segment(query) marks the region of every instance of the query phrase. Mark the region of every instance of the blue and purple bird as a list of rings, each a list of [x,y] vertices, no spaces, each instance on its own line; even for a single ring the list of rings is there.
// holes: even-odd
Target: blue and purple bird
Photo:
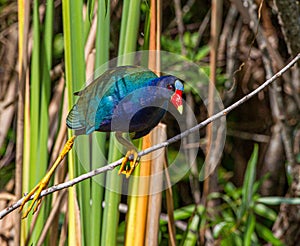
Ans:
[[[150,70],[136,66],[122,66],[105,72],[82,91],[75,93],[79,97],[76,103],[68,114],[66,122],[68,127],[75,130],[75,135],[68,140],[59,156],[45,176],[24,198],[20,207],[20,212],[28,200],[35,193],[32,203],[22,217],[25,218],[33,207],[36,201],[35,212],[41,202],[40,194],[47,186],[52,175],[57,167],[72,147],[75,139],[77,135],[86,134],[90,134],[95,131],[106,132],[116,132],[116,138],[127,149],[127,153],[122,163],[119,173],[124,173],[128,178],[139,161],[136,147],[127,139],[123,137],[123,133],[129,133],[132,139],[137,139],[142,137],[149,133],[161,120],[166,112],[170,102],[181,114],[183,109],[182,100],[183,85],[181,80],[176,77],[168,75],[159,77]],[[130,166],[126,165],[128,160],[130,160]],[[133,155],[132,159],[129,157]]]
[[[122,66],[107,71],[100,76],[82,91],[75,93],[79,97],[77,102],[70,111],[67,120],[67,126],[75,131],[75,135],[85,134],[89,134],[94,131],[107,132],[116,132],[116,139],[128,149],[119,172],[125,173],[127,177],[131,174],[138,160],[138,156],[135,146],[125,138],[123,137],[122,133],[130,133],[131,139],[137,139],[142,137],[149,133],[162,119],[167,109],[170,101],[181,114],[183,109],[182,100],[183,85],[180,79],[170,75],[158,77],[155,73],[142,67],[134,66]],[[132,153],[134,157],[130,164],[129,170],[125,170],[127,160]]]

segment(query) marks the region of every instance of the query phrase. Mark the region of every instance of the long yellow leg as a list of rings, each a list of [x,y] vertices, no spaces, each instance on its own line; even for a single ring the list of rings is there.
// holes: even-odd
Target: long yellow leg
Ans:
[[[42,198],[39,198],[40,194],[41,194],[42,190],[46,188],[54,172],[65,156],[72,148],[76,136],[75,135],[69,139],[64,146],[64,147],[59,156],[54,163],[51,168],[38,184],[25,196],[23,200],[19,210],[20,212],[22,211],[25,204],[26,203],[30,200],[30,198],[34,193],[35,195],[31,204],[22,217],[22,218],[26,218],[28,214],[32,209],[35,203],[36,202],[37,202],[36,206],[34,208],[33,212],[34,214],[37,210],[41,202]]]

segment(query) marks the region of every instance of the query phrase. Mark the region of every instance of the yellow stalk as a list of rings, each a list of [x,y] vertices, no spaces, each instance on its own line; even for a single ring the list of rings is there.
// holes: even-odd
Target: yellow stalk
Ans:
[[[126,245],[143,245],[146,241],[145,236],[147,224],[147,217],[149,196],[147,195],[149,191],[150,179],[152,171],[151,168],[152,164],[153,164],[149,154],[148,156],[141,159],[140,170],[140,177],[143,177],[138,179],[138,191],[137,195],[144,194],[143,196],[130,197],[130,208],[134,206],[134,212],[131,208],[128,214],[129,218],[127,222],[126,237]],[[160,20],[159,15],[157,11],[159,9],[159,5],[156,0],[151,1],[150,20],[150,37],[149,50],[160,50]],[[159,52],[155,53],[150,53],[149,58],[148,64],[149,68],[155,72],[159,71],[160,62],[159,61]],[[149,148],[153,144],[151,140],[153,138],[152,132],[143,138],[142,149]],[[163,165],[161,162],[161,168]]]
[[[149,157],[150,154],[141,158],[140,165],[138,166],[139,170],[139,175],[135,175],[135,180],[133,180],[131,190],[133,196],[130,196],[129,204],[130,204],[128,213],[128,217],[126,231],[126,236],[125,245],[143,245],[144,241],[146,221],[147,221],[147,212],[148,196],[136,196],[139,194],[147,194],[149,189],[149,181],[143,182],[140,181],[145,181],[145,177],[149,177],[151,168],[151,160]],[[151,146],[151,133],[143,137],[142,150]],[[142,180],[138,177],[142,175]],[[138,174],[137,170],[136,169],[135,174]]]
[[[22,97],[19,93],[19,106],[24,107],[24,111],[23,113],[19,107],[18,114],[18,121],[24,117],[25,125],[24,129],[18,125],[17,139],[24,142],[22,147],[17,143],[16,174],[16,195],[18,199],[22,193],[22,188],[24,184],[28,185],[28,180],[22,180],[21,176],[24,177],[21,160],[18,156],[22,158],[22,153],[24,153],[23,158],[23,163],[29,163],[29,155],[28,157],[29,150],[25,151],[23,149],[24,147],[29,148],[29,115],[26,113],[29,113],[29,86],[26,86],[26,91],[24,99],[24,104],[20,105]],[[19,33],[18,54],[19,76],[19,87],[21,91],[20,83],[25,83],[26,77],[27,62],[26,58],[27,50],[29,19],[28,21],[30,5],[29,1],[18,0],[18,29]],[[20,220],[20,214],[16,216],[15,221],[17,221],[15,228],[15,239],[14,243],[17,244],[24,245],[26,238],[26,234],[28,230],[27,221],[21,221],[21,231],[19,222]],[[28,171],[25,167],[24,172]],[[28,175],[24,176],[28,178]],[[22,181],[19,183],[20,179]]]

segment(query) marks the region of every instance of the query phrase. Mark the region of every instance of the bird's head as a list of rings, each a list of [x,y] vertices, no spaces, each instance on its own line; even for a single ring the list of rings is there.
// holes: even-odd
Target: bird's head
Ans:
[[[166,89],[172,91],[173,93],[171,97],[170,102],[173,104],[180,114],[182,114],[183,110],[182,97],[182,95],[184,88],[183,84],[181,80],[174,76],[162,76],[164,77],[159,77],[161,78],[160,85],[161,86]]]

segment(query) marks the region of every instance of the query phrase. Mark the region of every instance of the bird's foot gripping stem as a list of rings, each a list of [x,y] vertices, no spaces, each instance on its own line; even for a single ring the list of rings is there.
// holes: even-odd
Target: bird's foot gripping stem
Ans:
[[[136,150],[132,149],[133,150],[128,150],[123,160],[120,168],[118,174],[122,174],[121,173],[126,175],[126,178],[129,178],[132,173],[137,165],[138,165],[140,158]],[[133,154],[133,157],[130,161],[130,158]],[[129,161],[129,164],[126,163]]]
[[[34,195],[33,201],[32,201],[30,205],[26,211],[23,215],[22,218],[26,218],[29,213],[32,209],[36,201],[36,204],[33,210],[33,213],[35,213],[41,203],[42,199],[40,196],[42,191],[46,188],[54,172],[57,167],[61,162],[66,154],[71,150],[76,136],[73,136],[68,140],[63,149],[51,168],[37,185],[24,197],[22,202],[20,206],[19,213],[23,210],[24,205],[30,200],[32,195]]]
[[[50,178],[48,179],[47,175],[24,197],[20,207],[19,212],[21,212],[22,211],[24,206],[30,199],[33,194],[35,194],[35,195],[32,202],[26,211],[22,216],[22,219],[26,218],[34,206],[33,213],[33,214],[36,212],[40,204],[41,204],[42,198],[39,197],[42,191],[42,190],[46,188],[49,182]],[[37,202],[35,206],[34,208],[35,201],[36,202]]]

